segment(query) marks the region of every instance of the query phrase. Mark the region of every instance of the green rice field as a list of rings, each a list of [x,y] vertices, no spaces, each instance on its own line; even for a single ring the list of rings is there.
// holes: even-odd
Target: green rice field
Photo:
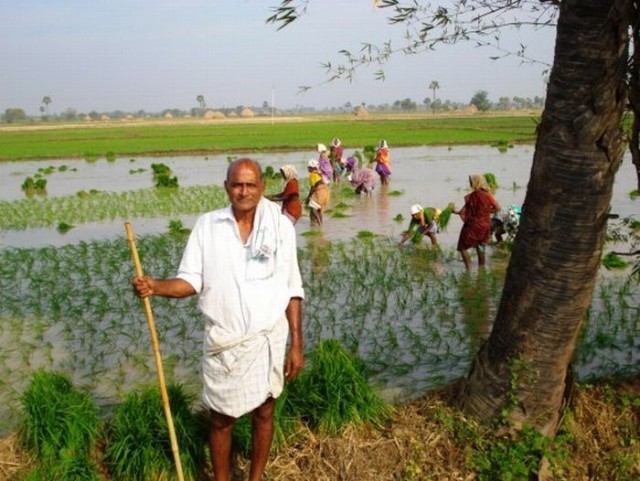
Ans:
[[[454,246],[432,249],[427,244],[400,249],[392,239],[364,231],[348,241],[331,241],[311,234],[298,252],[305,289],[304,316],[305,349],[310,352],[324,340],[334,339],[364,362],[371,382],[386,399],[401,403],[465,375],[479,344],[489,332],[499,303],[509,249],[491,249],[491,270],[464,274]],[[129,283],[134,271],[123,225],[121,238],[77,242],[59,247],[0,248],[0,340],[2,347],[0,354],[0,433],[13,430],[21,414],[19,401],[33,374],[41,369],[63,371],[77,385],[87,389],[103,408],[111,410],[141,385],[155,382],[156,375],[146,319],[139,300],[134,296]],[[309,148],[310,139],[330,139],[336,131],[360,144],[375,143],[383,133],[398,145],[507,141],[532,141],[536,118],[518,117],[509,121],[501,118],[383,120],[367,122],[340,120],[310,122],[151,126],[0,130],[0,151],[5,159],[84,157],[88,152],[157,153],[192,151],[219,151]],[[0,229],[28,229],[61,221],[75,225],[100,219],[119,219],[128,215],[172,218],[176,212],[202,212],[227,204],[220,187],[188,187],[170,193],[147,189],[123,193],[93,192],[89,205],[72,196],[0,202]],[[610,273],[603,268],[581,336],[574,367],[580,381],[636,373],[640,363],[640,294],[637,283],[629,281],[628,270]],[[167,380],[182,384],[195,397],[200,390],[199,369],[203,326],[194,298],[186,300],[152,298]],[[186,241],[185,234],[175,231],[138,237],[137,244],[145,272],[156,277],[173,277]]]
[[[0,160],[38,159],[75,157],[80,158],[103,156],[110,151],[119,156],[134,155],[160,155],[184,153],[232,153],[249,149],[257,152],[299,150],[308,149],[314,142],[309,139],[331,139],[339,133],[340,137],[348,138],[352,145],[376,145],[381,138],[393,139],[393,146],[477,143],[520,142],[533,142],[539,114],[517,116],[492,116],[431,118],[427,116],[396,119],[383,117],[363,120],[351,117],[313,118],[304,121],[280,119],[272,124],[267,118],[262,121],[197,122],[177,121],[170,122],[154,121],[123,124],[112,123],[71,126],[33,126],[5,127],[0,130]]]

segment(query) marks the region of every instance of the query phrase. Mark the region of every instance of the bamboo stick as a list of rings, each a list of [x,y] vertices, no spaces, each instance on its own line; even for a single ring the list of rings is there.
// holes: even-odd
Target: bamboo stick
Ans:
[[[164,411],[168,427],[172,451],[179,481],[184,481],[184,479],[175,430],[172,418],[169,400],[165,381],[162,361],[153,313],[151,307],[150,300],[147,296],[146,298],[141,299],[147,319],[151,337],[153,350]],[[135,242],[133,231],[130,223],[125,221],[125,227],[130,248],[135,268],[136,276],[142,277],[143,273]]]

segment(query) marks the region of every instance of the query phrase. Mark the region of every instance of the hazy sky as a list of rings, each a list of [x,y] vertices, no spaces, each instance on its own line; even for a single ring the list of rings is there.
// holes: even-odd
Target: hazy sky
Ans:
[[[544,71],[549,67],[541,64],[523,64],[517,59],[489,60],[496,51],[476,48],[471,44],[441,47],[437,51],[408,56],[399,54],[383,67],[361,69],[354,82],[338,81],[301,93],[299,87],[321,83],[325,78],[322,62],[340,63],[340,49],[357,52],[364,42],[379,44],[391,39],[393,46],[402,46],[403,28],[387,24],[387,10],[373,8],[373,0],[311,0],[307,15],[280,31],[265,22],[278,0],[0,0],[0,113],[11,107],[23,108],[29,115],[36,115],[44,95],[53,99],[49,110],[55,114],[72,107],[79,112],[120,110],[157,112],[165,108],[189,109],[197,106],[196,97],[201,94],[211,108],[269,103],[285,109],[300,105],[319,108],[363,103],[378,105],[408,98],[420,103],[432,94],[428,87],[433,79],[439,82],[438,98],[467,103],[477,90],[486,90],[492,102],[503,96],[535,97],[545,95]],[[554,32],[549,29],[536,32],[515,32],[502,45],[525,43],[531,56],[550,64],[553,56]],[[375,80],[374,71],[385,69],[386,81]]]

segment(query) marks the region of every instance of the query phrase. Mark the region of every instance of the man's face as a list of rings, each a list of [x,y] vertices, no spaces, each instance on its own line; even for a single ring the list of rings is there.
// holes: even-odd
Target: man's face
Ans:
[[[232,206],[234,213],[248,213],[254,211],[262,196],[265,188],[263,180],[260,177],[259,171],[255,165],[241,162],[232,168],[228,178],[224,184],[227,194]]]

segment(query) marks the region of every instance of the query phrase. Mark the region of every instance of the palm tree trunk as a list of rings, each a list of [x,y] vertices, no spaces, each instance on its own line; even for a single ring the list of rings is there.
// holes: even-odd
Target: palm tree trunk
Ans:
[[[600,263],[614,178],[623,156],[621,121],[626,95],[624,80],[628,55],[628,30],[632,0],[569,0],[560,3],[554,64],[550,78],[545,108],[540,125],[521,223],[515,242],[500,305],[491,335],[478,354],[458,400],[466,412],[487,419],[498,415],[507,407],[510,419],[518,425],[528,423],[547,435],[555,435],[562,409],[567,376],[576,345],[578,334],[586,315]]]

